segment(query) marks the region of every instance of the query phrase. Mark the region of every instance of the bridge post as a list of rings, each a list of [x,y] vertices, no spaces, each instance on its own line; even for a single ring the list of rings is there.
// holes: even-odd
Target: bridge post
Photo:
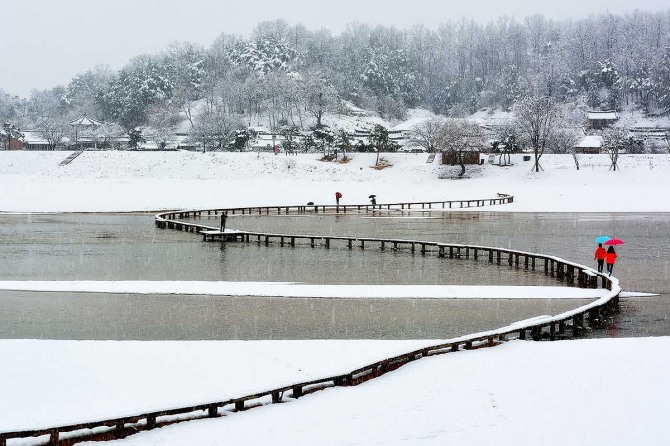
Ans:
[[[59,434],[58,429],[51,429],[49,435],[49,440],[48,445],[51,446],[58,446],[59,442]]]

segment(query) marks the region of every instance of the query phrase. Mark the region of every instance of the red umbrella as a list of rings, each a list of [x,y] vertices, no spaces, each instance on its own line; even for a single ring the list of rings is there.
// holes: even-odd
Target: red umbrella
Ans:
[[[605,245],[622,245],[624,244],[623,240],[615,238],[614,238],[602,243]]]

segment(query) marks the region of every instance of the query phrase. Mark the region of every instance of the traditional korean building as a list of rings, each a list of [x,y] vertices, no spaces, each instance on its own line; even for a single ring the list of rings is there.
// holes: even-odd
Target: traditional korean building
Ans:
[[[618,120],[618,116],[615,110],[611,110],[607,111],[587,111],[587,125],[589,129],[599,130],[609,126]]]
[[[598,154],[602,152],[603,144],[603,140],[602,136],[596,135],[588,135],[583,137],[581,141],[574,146],[576,153],[587,154]]]

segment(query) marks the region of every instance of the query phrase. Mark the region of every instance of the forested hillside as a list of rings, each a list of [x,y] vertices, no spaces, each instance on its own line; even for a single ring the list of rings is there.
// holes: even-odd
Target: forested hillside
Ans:
[[[635,102],[646,114],[667,114],[670,110],[670,10],[663,13],[636,12],[628,15],[603,14],[574,21],[552,21],[538,14],[521,20],[502,18],[485,24],[465,19],[444,22],[437,30],[418,25],[408,30],[354,23],[338,34],[286,23],[282,20],[259,23],[247,38],[222,33],[209,48],[186,42],[173,43],[160,54],[138,55],[117,72],[101,65],[75,76],[69,84],[34,93],[22,99],[0,90],[0,120],[21,126],[56,125],[84,114],[103,121],[115,122],[128,129],[149,124],[153,129],[167,128],[187,119],[193,131],[217,125],[233,125],[262,117],[271,127],[319,125],[325,114],[336,112],[342,99],[387,118],[403,118],[408,107],[423,107],[441,115],[465,116],[482,107],[506,109],[530,94],[552,97],[558,103],[573,104],[576,109],[619,109]]]

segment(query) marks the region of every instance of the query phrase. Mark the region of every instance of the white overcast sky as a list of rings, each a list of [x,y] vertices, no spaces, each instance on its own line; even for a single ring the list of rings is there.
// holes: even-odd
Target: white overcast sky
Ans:
[[[192,41],[208,46],[222,32],[247,36],[253,27],[260,21],[282,18],[290,24],[303,23],[308,29],[329,28],[336,34],[353,21],[407,28],[419,22],[434,30],[442,22],[463,17],[470,17],[483,22],[505,15],[521,18],[529,14],[540,13],[555,19],[576,18],[608,11],[614,13],[628,12],[637,9],[657,11],[670,9],[668,0],[342,0],[55,0],[0,0],[0,89],[26,97],[33,88],[43,89],[66,83],[75,75],[99,64],[106,64],[117,70],[134,56],[147,53],[157,53],[174,41]]]

